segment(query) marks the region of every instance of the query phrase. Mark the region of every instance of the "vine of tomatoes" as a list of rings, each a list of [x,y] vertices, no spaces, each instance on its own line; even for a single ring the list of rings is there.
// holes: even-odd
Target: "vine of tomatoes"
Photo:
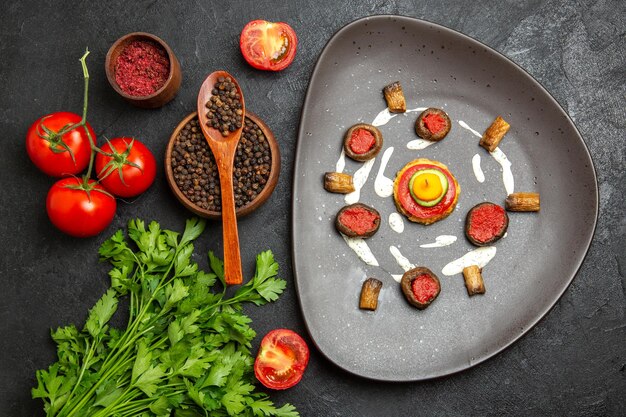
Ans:
[[[97,235],[109,226],[115,215],[117,205],[115,197],[134,197],[145,191],[152,183],[156,174],[156,166],[154,157],[148,148],[138,140],[122,138],[116,138],[100,147],[96,147],[96,134],[87,121],[89,75],[86,63],[89,50],[80,59],[84,80],[84,95],[82,116],[68,112],[56,112],[37,119],[28,129],[26,139],[26,147],[29,157],[36,167],[49,176],[62,177],[52,185],[48,193],[46,203],[46,211],[51,222],[61,231],[75,237],[87,237]],[[98,181],[91,178],[95,162]],[[88,171],[80,177],[75,176],[86,169]]]

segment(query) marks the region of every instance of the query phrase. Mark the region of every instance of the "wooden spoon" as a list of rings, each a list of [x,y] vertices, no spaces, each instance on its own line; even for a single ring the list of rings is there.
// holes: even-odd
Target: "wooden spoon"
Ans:
[[[221,189],[221,199],[224,248],[224,262],[225,282],[229,285],[241,284],[243,280],[235,206],[233,184],[233,172],[234,158],[238,142],[242,133],[245,120],[245,109],[244,98],[240,87],[235,78],[225,71],[215,71],[206,78],[201,87],[198,95],[197,106],[199,123],[202,131],[210,147],[215,159],[219,174]],[[207,110],[206,103],[210,101],[212,96],[212,91],[219,77],[230,78],[234,84],[239,95],[242,108],[242,127],[230,132],[227,136],[223,136],[221,131],[207,125]]]

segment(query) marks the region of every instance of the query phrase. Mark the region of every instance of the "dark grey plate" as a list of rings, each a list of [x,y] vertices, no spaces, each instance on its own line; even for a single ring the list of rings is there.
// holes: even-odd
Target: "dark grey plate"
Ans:
[[[522,336],[550,310],[571,282],[581,264],[592,239],[597,217],[598,195],[596,178],[590,154],[571,120],[549,93],[522,69],[498,53],[471,38],[436,24],[399,16],[376,16],[355,21],[338,31],[324,48],[313,73],[302,113],[295,167],[293,211],[293,254],[297,289],[308,330],[320,351],[338,366],[353,373],[378,380],[405,381],[432,378],[469,368],[498,353]],[[358,122],[370,123],[386,106],[381,92],[384,85],[400,79],[409,108],[433,106],[445,109],[453,121],[453,128],[445,140],[420,151],[409,151],[404,144],[416,138],[413,128],[417,113],[399,115],[381,128],[385,144],[363,189],[360,201],[378,208],[384,218],[380,230],[368,243],[381,267],[370,267],[361,261],[333,228],[334,215],[344,204],[343,196],[323,191],[322,173],[335,170],[345,129]],[[483,270],[487,293],[468,298],[461,275],[445,276],[440,273],[444,265],[473,249],[463,236],[463,221],[469,207],[486,200],[502,204],[506,194],[497,162],[478,146],[478,138],[459,126],[460,119],[481,133],[499,113],[513,126],[500,146],[511,161],[516,191],[538,191],[541,195],[541,213],[510,213],[508,236],[497,243],[497,255]],[[373,186],[383,151],[391,145],[395,149],[385,173],[391,179],[404,164],[418,157],[440,160],[456,175],[462,189],[457,208],[449,218],[427,227],[405,221],[405,231],[400,235],[388,227],[387,216],[395,210],[392,198],[378,198]],[[388,249],[393,244],[414,264],[426,266],[438,274],[443,288],[438,299],[427,309],[421,312],[408,305],[391,273],[403,273]],[[357,309],[362,280],[370,275],[384,281],[377,312],[365,312]],[[459,237],[450,247],[426,249],[419,246],[445,234]],[[479,184],[473,173],[471,159],[478,152],[487,181]],[[353,174],[362,164],[347,160],[345,172]]]

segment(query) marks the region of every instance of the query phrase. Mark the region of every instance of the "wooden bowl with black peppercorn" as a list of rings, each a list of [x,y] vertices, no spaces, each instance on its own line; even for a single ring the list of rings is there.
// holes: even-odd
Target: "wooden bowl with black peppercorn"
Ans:
[[[198,124],[197,112],[193,112],[183,119],[172,133],[166,149],[165,158],[165,171],[168,184],[178,200],[188,209],[199,216],[211,219],[221,219],[220,185],[218,173],[214,158]],[[271,130],[258,116],[246,109],[244,129],[237,148],[233,173],[236,211],[238,217],[245,216],[260,207],[271,195],[277,183],[280,171],[280,153],[277,142]]]
[[[160,37],[144,32],[133,32],[119,38],[110,48],[106,56],[105,65],[106,76],[113,89],[128,102],[138,107],[147,108],[157,108],[163,106],[175,97],[180,87],[182,79],[182,74],[179,61],[169,46]],[[120,68],[120,58],[124,65]],[[123,73],[119,74],[120,69]]]

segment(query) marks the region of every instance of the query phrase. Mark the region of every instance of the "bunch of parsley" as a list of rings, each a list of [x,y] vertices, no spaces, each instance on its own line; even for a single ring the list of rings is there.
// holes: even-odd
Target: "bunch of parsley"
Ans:
[[[256,334],[250,326],[251,319],[242,312],[242,303],[249,302],[260,305],[276,300],[286,286],[285,280],[277,278],[278,266],[270,250],[257,255],[255,276],[230,297],[226,296],[223,263],[209,252],[209,262],[212,272],[203,272],[192,260],[193,242],[203,231],[205,222],[195,219],[187,220],[183,234],[161,229],[158,223],[152,221],[146,230],[145,223],[137,219],[129,222],[127,239],[121,229],[102,245],[99,251],[102,260],[110,262],[113,267],[110,271],[111,287],[93,307],[82,330],[72,325],[52,330],[51,335],[57,346],[58,361],[45,370],[37,371],[37,387],[32,390],[32,398],[42,398],[47,416],[96,416],[100,417],[151,416],[165,417],[220,416],[298,416],[295,408],[289,404],[276,408],[265,393],[255,392],[251,343]],[[108,325],[121,297],[128,297],[129,306],[127,327],[121,330]],[[214,291],[214,286],[219,279],[224,291]]]

